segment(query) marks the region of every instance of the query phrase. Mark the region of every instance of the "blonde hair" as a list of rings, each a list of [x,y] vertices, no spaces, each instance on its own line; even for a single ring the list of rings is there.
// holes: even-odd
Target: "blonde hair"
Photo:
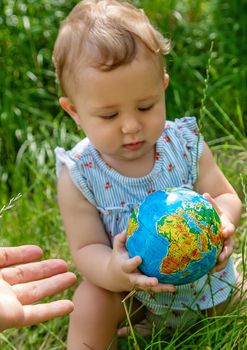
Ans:
[[[160,58],[162,67],[163,67],[163,55],[169,53],[170,49],[170,41],[162,36],[162,34],[154,28],[142,9],[138,9],[129,3],[112,0],[85,0],[80,2],[75,6],[66,19],[62,22],[54,48],[53,55],[53,60],[56,70],[57,75],[63,91],[67,96],[70,84],[69,79],[74,85],[76,83],[81,64],[86,62],[89,66],[105,70],[111,70],[123,64],[129,63],[136,57],[138,46],[142,44],[152,53],[156,55]]]

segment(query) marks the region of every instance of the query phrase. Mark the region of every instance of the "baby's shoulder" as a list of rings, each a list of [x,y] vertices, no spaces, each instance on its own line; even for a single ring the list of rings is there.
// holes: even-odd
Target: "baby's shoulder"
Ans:
[[[198,138],[199,133],[199,129],[197,123],[197,121],[195,117],[184,117],[182,118],[178,118],[173,121],[167,120],[163,132],[162,137],[165,141],[170,142],[177,144],[183,144],[187,143],[191,145],[196,143]]]
[[[188,117],[177,118],[173,121],[169,120],[167,120],[165,124],[164,133],[175,133],[179,131],[180,133],[184,131],[185,130],[187,130],[195,132],[196,129],[198,132],[198,127],[196,117],[192,116],[188,116]]]
[[[57,175],[59,175],[61,171],[63,165],[65,165],[73,176],[79,176],[79,175],[82,171],[81,164],[93,162],[91,160],[91,145],[88,139],[84,137],[84,139],[78,142],[74,147],[69,150],[65,150],[65,149],[61,147],[56,147],[55,149],[56,163],[56,169]]]
[[[86,156],[90,154],[91,152],[90,148],[91,146],[89,139],[86,137],[77,143],[72,149],[68,151],[71,157],[76,157],[74,158],[79,159]]]

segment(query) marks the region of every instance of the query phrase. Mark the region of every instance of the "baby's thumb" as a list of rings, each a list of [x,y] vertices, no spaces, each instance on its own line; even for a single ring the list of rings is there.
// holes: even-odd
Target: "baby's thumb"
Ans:
[[[126,236],[126,231],[124,231],[118,234],[114,237],[113,248],[114,249],[118,250],[123,248],[124,246],[125,248]]]

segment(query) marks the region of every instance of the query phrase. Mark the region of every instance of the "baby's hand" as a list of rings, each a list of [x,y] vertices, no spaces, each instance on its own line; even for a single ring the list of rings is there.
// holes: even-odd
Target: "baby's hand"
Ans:
[[[115,236],[114,241],[112,254],[111,265],[115,271],[113,272],[115,277],[115,282],[119,284],[119,289],[122,291],[130,291],[134,289],[139,290],[144,290],[156,292],[162,291],[171,292],[175,292],[176,289],[174,285],[168,284],[162,284],[158,282],[157,278],[153,277],[149,277],[141,273],[138,268],[142,261],[140,256],[136,256],[132,258],[130,258],[127,251],[125,246],[126,238],[126,234],[127,233],[123,232]]]
[[[233,251],[234,246],[234,242],[233,235],[235,231],[235,227],[230,221],[228,218],[221,210],[218,206],[215,200],[207,193],[203,194],[203,195],[213,206],[216,210],[221,220],[221,236],[222,234],[224,240],[224,244],[221,252],[218,258],[218,262],[217,263],[211,271],[211,273],[214,273],[220,271],[225,268],[230,257]]]

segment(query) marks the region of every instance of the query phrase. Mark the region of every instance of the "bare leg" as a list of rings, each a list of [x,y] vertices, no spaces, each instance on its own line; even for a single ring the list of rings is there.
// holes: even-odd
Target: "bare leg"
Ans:
[[[114,293],[95,286],[87,281],[83,281],[76,291],[73,300],[75,308],[70,317],[67,350],[112,350],[116,348],[116,341],[114,341],[114,336],[116,339],[116,332],[119,322],[125,319],[125,312],[121,301],[124,297],[124,293]]]

